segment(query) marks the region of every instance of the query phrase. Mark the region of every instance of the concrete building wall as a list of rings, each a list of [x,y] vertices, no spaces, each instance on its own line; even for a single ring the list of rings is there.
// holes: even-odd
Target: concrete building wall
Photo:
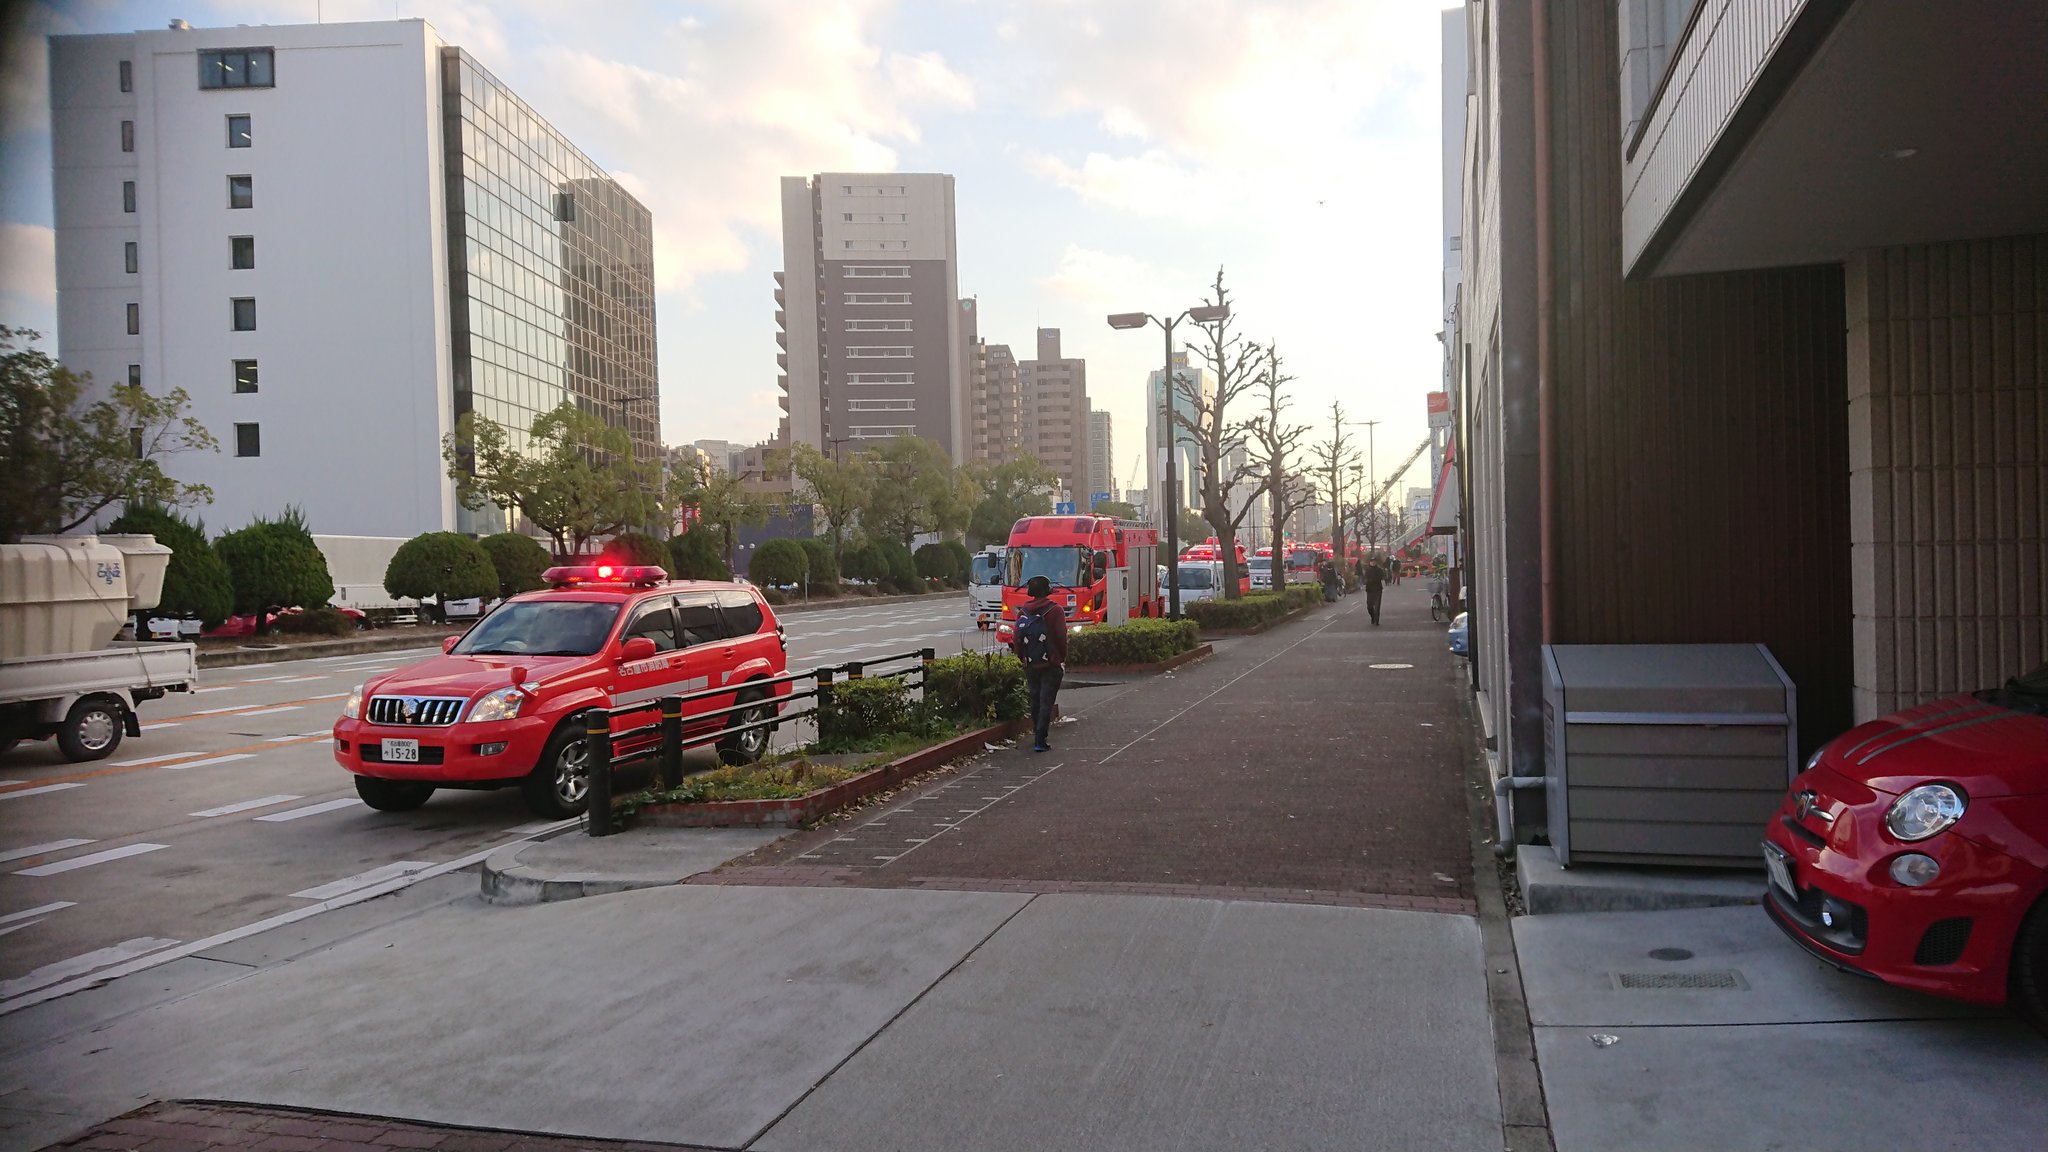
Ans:
[[[1155,527],[1164,530],[1169,507],[1159,496],[1164,491],[1166,431],[1161,427],[1170,391],[1174,410],[1186,419],[1196,419],[1196,407],[1177,383],[1169,390],[1163,371],[1149,372],[1146,383],[1147,413],[1145,450],[1147,490],[1154,495],[1149,502]],[[1190,510],[1198,508],[1200,464],[1199,449],[1192,434],[1176,424],[1174,431],[1179,508]],[[1214,397],[1215,379],[1208,369],[1200,366],[1185,348],[1174,351],[1174,377],[1185,380],[1204,398]]]
[[[1847,385],[1855,718],[1859,721],[1938,696],[1989,687],[2048,660],[2048,235],[1866,250],[1846,265]]]
[[[792,441],[825,450],[820,301],[823,288],[819,280],[822,242],[816,227],[817,211],[810,182],[805,177],[783,177],[780,182],[783,235],[783,271],[779,274],[777,316],[780,326],[778,342],[783,348],[777,357]]]
[[[1116,497],[1115,457],[1111,414],[1107,410],[1091,409],[1088,414],[1088,496],[1107,492],[1112,500]]]
[[[1017,364],[1022,413],[1020,449],[1053,471],[1078,505],[1087,501],[1087,416],[1086,365],[1084,359],[1062,357],[1059,328],[1041,328],[1036,331],[1035,358]]]

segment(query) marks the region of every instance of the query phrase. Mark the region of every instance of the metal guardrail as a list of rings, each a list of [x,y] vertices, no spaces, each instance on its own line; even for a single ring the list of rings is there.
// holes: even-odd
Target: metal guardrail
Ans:
[[[720,742],[742,733],[813,717],[830,708],[833,688],[842,676],[846,681],[917,676],[911,687],[923,688],[937,650],[930,647],[876,658],[816,667],[808,670],[629,704],[588,710],[585,736],[591,752],[585,821],[587,833],[595,838],[617,832],[612,810],[614,769],[658,760],[657,776],[662,788],[674,788],[682,783],[682,752]],[[776,712],[768,719],[721,726],[690,737],[684,734],[685,704],[796,683],[810,680],[810,689],[769,696],[765,702]],[[762,708],[764,701],[750,700],[690,714],[692,724]],[[658,732],[659,741],[622,757],[616,753],[619,742]],[[614,727],[616,720],[657,711],[657,719],[625,728]],[[876,673],[874,669],[912,661],[916,664],[900,670]],[[810,700],[811,707],[794,712],[783,711],[789,704]]]

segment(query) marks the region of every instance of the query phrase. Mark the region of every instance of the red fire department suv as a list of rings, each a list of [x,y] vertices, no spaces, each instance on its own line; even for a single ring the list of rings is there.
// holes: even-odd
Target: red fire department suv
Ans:
[[[686,730],[695,733],[773,719],[789,685],[746,686],[784,673],[786,652],[779,624],[756,588],[722,583],[668,581],[661,568],[605,565],[549,568],[550,589],[514,596],[445,647],[444,654],[360,685],[352,692],[333,730],[335,758],[352,774],[363,802],[384,812],[418,808],[439,788],[478,789],[519,786],[534,813],[555,819],[576,815],[586,806],[589,754],[584,735],[588,708],[646,702],[651,714],[659,698],[731,686],[733,692],[687,703]],[[730,735],[717,746],[728,763],[751,762],[765,751],[772,728],[764,727]],[[758,700],[759,708],[689,724],[689,716]],[[622,717],[615,727],[638,725],[642,718]]]

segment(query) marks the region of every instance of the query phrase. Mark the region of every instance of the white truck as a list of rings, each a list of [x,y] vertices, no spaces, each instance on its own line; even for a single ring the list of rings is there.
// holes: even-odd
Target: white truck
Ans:
[[[1004,547],[986,547],[971,557],[969,580],[970,608],[978,629],[985,630],[993,626],[1002,618],[1002,599],[1008,550]]]
[[[124,736],[139,736],[138,706],[168,693],[193,690],[197,681],[196,647],[188,643],[112,643],[131,612],[156,606],[171,553],[148,535],[122,536],[28,537],[19,545],[0,545],[0,754],[26,739],[55,739],[71,761],[98,760],[112,754]]]

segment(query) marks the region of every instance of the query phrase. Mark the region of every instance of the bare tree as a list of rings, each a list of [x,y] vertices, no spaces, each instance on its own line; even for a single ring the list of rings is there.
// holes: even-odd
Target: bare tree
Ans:
[[[1233,421],[1227,414],[1233,402],[1256,388],[1264,350],[1236,334],[1233,315],[1204,326],[1208,341],[1199,352],[1216,381],[1213,393],[1203,394],[1198,377],[1174,376],[1174,389],[1184,405],[1169,405],[1173,424],[1190,437],[1198,449],[1203,519],[1213,531],[1224,568],[1224,597],[1238,599],[1240,575],[1235,546],[1237,530],[1265,490],[1263,478],[1247,492],[1239,490],[1248,482],[1264,475],[1246,450],[1250,421]],[[1227,307],[1230,302],[1220,267],[1206,305]]]
[[[1362,470],[1363,462],[1360,454],[1344,434],[1344,416],[1341,403],[1333,401],[1331,408],[1332,430],[1330,438],[1314,445],[1309,454],[1317,478],[1324,485],[1332,506],[1332,551],[1338,563],[1344,563],[1345,555],[1343,497],[1345,490],[1344,473]]]
[[[1296,378],[1284,372],[1284,361],[1273,342],[1262,348],[1256,382],[1263,393],[1264,409],[1246,424],[1250,463],[1264,474],[1262,489],[1269,501],[1272,530],[1270,570],[1276,592],[1284,588],[1286,560],[1282,543],[1286,519],[1313,499],[1313,490],[1292,480],[1288,466],[1309,428],[1288,423],[1284,414],[1289,402],[1283,390]]]

